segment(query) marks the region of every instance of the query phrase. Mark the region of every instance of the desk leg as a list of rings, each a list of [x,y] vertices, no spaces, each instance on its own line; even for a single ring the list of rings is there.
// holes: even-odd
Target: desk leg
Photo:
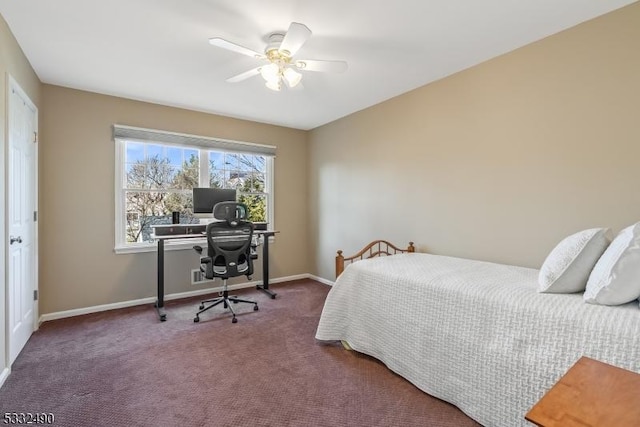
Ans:
[[[277,294],[269,289],[269,234],[264,234],[263,251],[263,281],[262,285],[257,285],[256,288],[261,290],[265,292],[270,295],[273,300]]]
[[[158,239],[157,256],[157,300],[155,304],[156,311],[157,311],[160,321],[166,321],[166,314],[164,310],[164,239]]]

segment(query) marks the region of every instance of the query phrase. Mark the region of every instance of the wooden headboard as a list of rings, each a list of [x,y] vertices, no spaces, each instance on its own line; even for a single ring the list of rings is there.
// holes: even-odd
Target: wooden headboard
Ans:
[[[393,255],[399,253],[411,253],[415,252],[415,248],[413,242],[409,242],[409,246],[405,249],[401,249],[390,243],[384,240],[375,240],[370,243],[353,256],[345,257],[342,255],[343,251],[338,249],[335,261],[335,271],[336,279],[344,270],[345,266],[345,262],[348,264],[359,260],[381,256]]]

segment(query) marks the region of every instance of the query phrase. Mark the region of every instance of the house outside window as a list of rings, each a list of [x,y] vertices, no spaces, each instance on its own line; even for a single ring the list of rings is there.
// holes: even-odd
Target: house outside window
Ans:
[[[273,223],[273,158],[275,147],[244,143],[115,125],[114,138],[116,145],[116,230],[115,249],[117,253],[123,253],[153,250],[155,246],[151,239],[152,225],[172,223],[173,212],[180,212],[180,223],[198,223],[199,219],[194,216],[193,210],[192,189],[196,187],[235,189],[238,201],[248,206],[250,221]]]

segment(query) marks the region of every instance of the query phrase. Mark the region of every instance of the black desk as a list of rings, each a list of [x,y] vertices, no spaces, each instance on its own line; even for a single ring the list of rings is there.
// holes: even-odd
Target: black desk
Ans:
[[[164,308],[164,254],[165,240],[188,239],[201,239],[206,238],[202,232],[190,234],[166,235],[154,235],[150,236],[157,241],[157,299],[155,305],[160,321],[166,321],[166,314]],[[263,236],[262,264],[263,266],[263,280],[261,285],[256,285],[256,288],[265,292],[274,300],[277,294],[269,289],[269,238],[279,232],[274,230],[265,230],[263,231],[254,231],[254,235]]]

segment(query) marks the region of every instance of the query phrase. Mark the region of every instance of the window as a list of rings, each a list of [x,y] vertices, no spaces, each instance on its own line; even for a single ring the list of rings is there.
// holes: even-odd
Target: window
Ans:
[[[154,248],[151,241],[152,225],[172,223],[172,212],[180,212],[180,223],[198,223],[193,214],[192,188],[197,187],[236,188],[238,200],[248,206],[251,221],[273,223],[273,147],[156,131],[116,125],[114,131],[116,150],[116,252],[132,252]]]

